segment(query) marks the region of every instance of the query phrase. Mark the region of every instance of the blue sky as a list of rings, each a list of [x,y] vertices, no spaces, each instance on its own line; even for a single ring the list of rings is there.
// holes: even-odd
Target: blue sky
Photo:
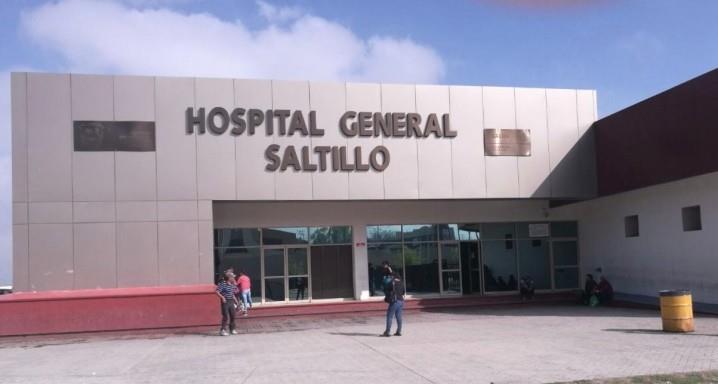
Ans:
[[[459,0],[437,1],[413,0],[312,1],[248,0],[122,0],[97,2],[86,0],[39,1],[4,0],[0,4],[0,107],[4,111],[0,125],[0,286],[10,282],[10,167],[8,70],[26,70],[61,72],[146,74],[381,81],[597,89],[599,116],[604,116],[716,67],[718,60],[718,1],[616,0]]]

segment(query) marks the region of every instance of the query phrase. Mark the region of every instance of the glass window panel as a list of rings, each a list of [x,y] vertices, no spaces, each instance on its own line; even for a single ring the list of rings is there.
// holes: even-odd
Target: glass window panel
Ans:
[[[638,215],[633,215],[631,216],[625,216],[624,221],[625,237],[639,237],[639,219]]]
[[[371,296],[384,296],[382,279],[384,274],[382,263],[388,261],[393,270],[403,276],[404,272],[403,267],[402,248],[402,244],[372,244],[368,246],[368,260],[369,288]]]
[[[480,224],[462,224],[457,227],[459,227],[459,239],[463,241],[478,241],[480,238]]]
[[[403,225],[403,238],[405,243],[436,241],[437,239],[437,229],[436,225]]]
[[[309,298],[308,279],[305,275],[300,277],[292,277],[288,278],[289,288],[289,301],[304,300],[308,300]]]
[[[459,236],[458,225],[456,224],[438,224],[439,238],[442,240],[458,240]]]
[[[565,222],[552,222],[550,226],[551,234],[552,237],[578,237],[578,227],[577,222],[573,221],[567,221]]]
[[[287,250],[288,254],[288,263],[289,275],[304,275],[308,274],[307,249],[305,248],[290,248]]]
[[[352,226],[334,226],[332,227],[309,227],[309,235],[310,243],[315,244],[352,244]]]
[[[265,276],[284,276],[284,249],[264,249],[264,270]]]
[[[439,293],[438,256],[438,244],[434,242],[432,243],[405,244],[404,249],[404,254],[406,291],[409,293]]]
[[[267,278],[264,280],[265,284],[265,301],[269,302],[278,301],[285,301],[284,282],[284,278]]]
[[[520,271],[519,276],[522,278],[528,276],[534,281],[534,287],[537,289],[550,289],[551,287],[549,242],[544,239],[533,239],[529,240],[518,240],[519,267]]]
[[[555,289],[571,289],[578,288],[579,282],[578,271],[577,267],[563,267],[561,268],[555,268],[554,274],[555,278]]]
[[[482,224],[481,228],[482,230],[482,238],[487,239],[510,239],[515,238],[515,225],[512,223],[493,223],[489,224]]]
[[[401,242],[401,225],[381,225],[379,226],[367,226],[367,238],[369,243],[376,242]]]
[[[459,247],[458,243],[453,243],[449,244],[441,244],[442,252],[441,256],[442,258],[442,269],[460,269],[460,260]]]
[[[683,231],[698,231],[702,229],[701,215],[700,206],[682,207],[682,215]]]
[[[451,272],[443,272],[442,274],[443,284],[443,288],[444,292],[453,293],[460,293],[461,289],[460,272],[456,271]]]
[[[553,246],[554,266],[561,266],[578,265],[578,250],[576,241],[553,241]]]
[[[258,228],[228,228],[226,229],[215,229],[215,247],[232,247],[255,246],[260,246],[260,233]]]
[[[516,275],[517,265],[515,246],[507,246],[507,243],[512,243],[512,241],[503,241],[499,240],[487,241],[483,241],[485,291],[489,292],[494,291],[503,291],[518,290]]]
[[[295,227],[293,228],[262,228],[262,241],[264,245],[298,244],[308,244],[308,227]]]

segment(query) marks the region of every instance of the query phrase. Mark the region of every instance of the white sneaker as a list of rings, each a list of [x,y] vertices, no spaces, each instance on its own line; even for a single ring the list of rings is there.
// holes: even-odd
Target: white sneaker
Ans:
[[[232,330],[230,333],[233,335],[237,335],[239,333],[235,330]]]
[[[220,332],[220,336],[228,336],[228,334],[226,330],[221,330]]]

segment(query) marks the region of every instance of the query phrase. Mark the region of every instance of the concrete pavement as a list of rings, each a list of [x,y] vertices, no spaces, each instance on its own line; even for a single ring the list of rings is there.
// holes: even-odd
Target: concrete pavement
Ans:
[[[275,319],[245,319],[240,321],[240,336],[216,337],[216,329],[207,329],[30,337],[0,339],[0,383],[200,383],[205,382],[258,383],[374,383],[389,380],[394,383],[536,383],[718,369],[718,317],[700,317],[696,319],[696,334],[667,334],[660,332],[660,317],[657,311],[629,309],[562,306],[526,306],[505,308],[477,308],[405,313],[404,337],[378,338],[383,328],[383,318],[377,315],[302,317]]]

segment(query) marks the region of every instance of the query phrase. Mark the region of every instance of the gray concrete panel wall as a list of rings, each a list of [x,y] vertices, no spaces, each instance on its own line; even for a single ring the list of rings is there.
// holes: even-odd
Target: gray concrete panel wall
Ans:
[[[454,140],[444,139],[438,140],[433,135],[417,140],[418,152],[417,157],[419,198],[426,199],[454,197],[452,171],[452,145]],[[425,116],[435,112],[439,118],[443,115],[450,113],[450,95],[448,86],[424,85],[416,85],[416,108],[418,113]]]
[[[28,202],[72,201],[72,188],[73,184],[72,171],[72,135],[71,94],[70,75],[50,74],[29,74],[27,85],[27,117],[28,189]]]
[[[548,89],[546,93],[549,140],[549,156],[551,167],[550,181],[551,185],[551,197],[566,198],[576,197],[580,195],[580,158],[577,151],[572,150],[578,141],[579,135],[577,104],[577,94],[575,90]]]
[[[12,73],[11,78],[11,122],[12,126],[11,130],[12,144],[12,201],[19,203],[28,201],[28,167],[27,163],[28,159],[27,130],[27,75],[24,73]]]
[[[266,172],[264,168],[265,161],[264,156],[264,151],[266,147],[274,143],[275,137],[258,134],[251,136],[239,136],[234,139],[236,150],[236,178],[237,184],[236,191],[238,200],[272,200],[276,198],[275,187],[275,173]],[[268,80],[235,80],[235,105],[263,110],[272,109],[272,82]],[[259,130],[264,129],[265,125],[262,125]]]
[[[483,135],[484,121],[482,87],[460,86],[450,86],[450,103],[452,124],[462,140],[456,140],[451,143],[452,155],[452,182],[454,198],[486,198],[486,169],[483,142]]]
[[[209,134],[197,136],[197,174],[198,198],[212,200],[234,200],[236,196],[235,144],[231,137]],[[229,111],[234,110],[234,81],[229,79],[196,79],[195,86],[195,103],[197,107],[207,106],[207,112],[213,107],[222,107]]]
[[[547,122],[546,97],[545,89],[517,88],[515,92],[516,108],[516,121],[517,129],[528,129],[531,133],[532,148],[531,157],[518,157],[519,185],[519,196],[526,198],[536,197],[543,198],[551,197],[550,183],[546,175],[550,174],[549,147],[549,142]]]
[[[337,128],[339,119],[346,110],[346,86],[340,83],[318,82],[310,82],[310,109],[323,112],[317,115],[317,127],[323,127],[325,132],[324,136],[311,138],[312,148],[320,146],[350,146],[347,138],[343,137]],[[349,196],[349,174],[338,172],[317,172],[311,174],[313,189],[313,198],[323,200],[347,200]]]
[[[419,199],[418,180],[418,141],[422,140],[402,137],[382,138],[383,145],[391,152],[391,165],[382,173],[384,188],[383,198],[390,199]],[[416,89],[415,85],[399,84],[382,84],[380,97],[382,113],[393,112],[416,113]],[[366,145],[365,154],[371,149],[371,145]]]
[[[520,196],[519,189],[518,158],[511,156],[485,156],[487,193],[486,198],[497,198],[516,197]],[[515,93],[513,88],[493,87],[483,87],[483,113],[485,129],[516,129]],[[483,145],[483,140],[476,144]]]
[[[16,290],[79,289],[211,282],[213,273],[212,231],[214,218],[211,201],[264,201],[421,200],[450,199],[588,197],[594,193],[591,133],[587,128],[596,118],[594,91],[523,89],[493,87],[339,83],[318,82],[16,73],[12,77],[13,197],[13,267]],[[185,111],[189,107],[210,109],[214,107],[301,110],[307,119],[309,110],[317,111],[317,126],[326,132],[320,137],[265,135],[266,122],[258,126],[256,135],[185,134]],[[299,152],[303,146],[346,146],[351,159],[357,145],[365,157],[378,144],[389,148],[392,162],[384,172],[334,172],[266,171],[265,150],[271,144],[294,147]],[[417,112],[423,115],[449,113],[456,138],[344,137],[339,130],[338,119],[347,110],[374,112]],[[74,152],[72,120],[153,121],[156,125],[156,152]],[[519,158],[484,155],[483,128],[532,130],[532,156]],[[504,220],[522,214],[509,203]],[[96,273],[111,275],[98,281]],[[440,216],[438,206],[428,212]]]
[[[382,199],[386,196],[385,181],[386,177],[384,173],[372,172],[353,172],[349,174],[349,199]],[[346,109],[357,111],[382,111],[382,86],[378,84],[366,84],[346,83]],[[385,142],[384,137],[366,137],[358,139],[363,147],[369,148],[381,145]],[[390,145],[387,138],[385,145]]]

